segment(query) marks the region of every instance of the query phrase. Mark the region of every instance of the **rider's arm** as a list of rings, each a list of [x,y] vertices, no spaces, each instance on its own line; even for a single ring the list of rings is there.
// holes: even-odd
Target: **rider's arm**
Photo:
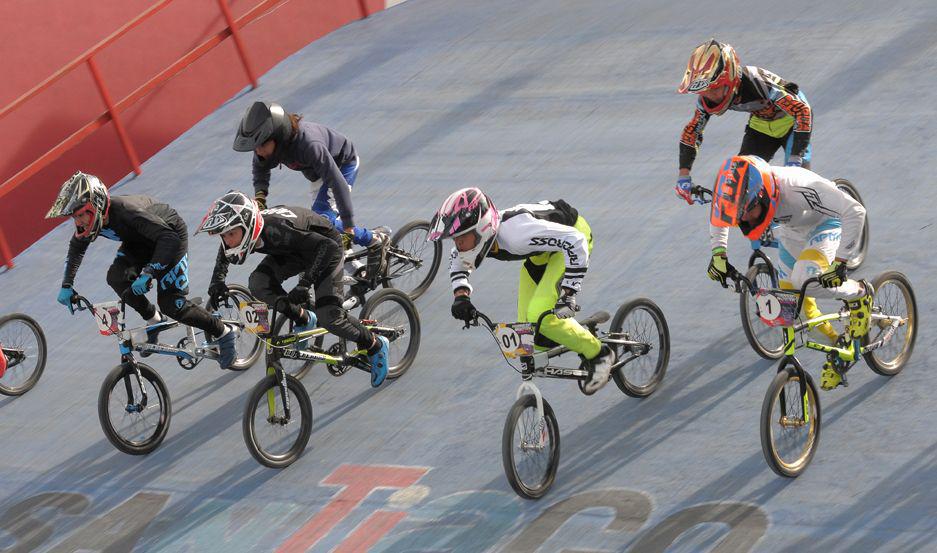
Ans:
[[[679,167],[681,175],[689,174],[695,159],[699,147],[703,140],[703,132],[710,117],[710,115],[701,109],[698,103],[691,121],[684,127],[679,144]]]
[[[454,295],[470,295],[473,289],[468,280],[471,271],[466,269],[460,259],[457,248],[453,246],[450,256],[450,277]]]
[[[836,253],[836,258],[842,261],[852,258],[857,252],[866,215],[866,210],[860,203],[844,192],[838,189],[833,182],[816,175],[816,179],[810,186],[816,193],[816,198],[811,202],[807,202],[809,208],[819,213],[840,219],[841,225],[841,238]]]
[[[223,244],[219,246],[219,247],[210,283],[224,282],[228,273],[229,263],[225,255],[225,249]]]
[[[501,248],[513,253],[523,255],[540,252],[556,251],[564,253],[566,271],[561,281],[561,286],[577,292],[581,291],[581,283],[588,269],[589,261],[588,242],[585,235],[574,227],[536,218],[525,212],[503,221],[498,232],[498,243]]]
[[[331,189],[340,216],[345,229],[350,229],[354,227],[352,202],[348,184],[328,148],[322,143],[318,141],[312,141],[300,153],[299,163],[308,167],[313,167],[316,173],[321,176],[323,183]]]
[[[182,240],[173,228],[158,216],[142,209],[132,211],[126,220],[128,227],[140,235],[155,242],[153,253],[150,262],[154,269],[160,270],[168,268],[172,263],[177,262]]]
[[[812,113],[810,105],[799,97],[788,93],[774,100],[775,105],[781,110],[794,118],[793,137],[791,151],[791,155],[800,156],[802,157],[805,153],[809,144],[812,128]]]
[[[297,257],[301,257],[306,268],[300,275],[299,283],[305,286],[312,287],[316,286],[326,278],[331,278],[334,271],[343,256],[342,248],[336,240],[318,232],[306,232],[295,235],[295,239],[290,241],[290,249],[296,253]]]
[[[268,193],[270,182],[270,166],[268,162],[263,161],[255,154],[253,157],[252,168],[253,184],[256,197],[259,193],[266,197]]]
[[[62,283],[62,287],[72,287],[79,267],[83,259],[85,252],[90,244],[90,240],[84,240],[73,236],[70,241],[64,269],[64,273]]]
[[[711,249],[715,250],[717,248],[727,249],[728,241],[729,227],[721,227],[713,225],[710,225],[710,235]]]

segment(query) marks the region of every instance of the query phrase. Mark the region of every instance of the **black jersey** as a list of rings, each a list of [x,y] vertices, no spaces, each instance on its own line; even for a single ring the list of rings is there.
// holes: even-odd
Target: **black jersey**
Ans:
[[[149,257],[149,263],[157,270],[163,270],[178,261],[178,251],[187,249],[187,232],[185,223],[172,207],[153,198],[141,195],[111,196],[106,221],[98,236],[123,243],[122,248],[140,253]],[[63,281],[63,286],[71,286],[84,255],[91,241],[73,236],[69,245]]]

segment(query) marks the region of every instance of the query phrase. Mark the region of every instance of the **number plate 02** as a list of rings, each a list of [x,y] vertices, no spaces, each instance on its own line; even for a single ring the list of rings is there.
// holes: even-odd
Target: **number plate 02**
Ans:
[[[253,301],[240,301],[239,306],[240,320],[245,326],[246,330],[255,334],[265,334],[269,333],[270,329],[268,313],[268,307],[265,302]]]

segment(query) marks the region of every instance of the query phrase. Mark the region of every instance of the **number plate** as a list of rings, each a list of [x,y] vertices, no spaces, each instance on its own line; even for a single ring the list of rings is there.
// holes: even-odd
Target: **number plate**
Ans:
[[[246,330],[255,334],[266,334],[270,332],[270,327],[268,313],[268,307],[266,303],[257,301],[241,301],[239,304],[239,310],[240,320],[245,326]]]
[[[92,305],[92,310],[101,335],[107,336],[119,333],[122,329],[124,321],[123,311],[121,310],[119,301],[111,301]]]
[[[496,328],[494,334],[505,357],[513,359],[526,355],[532,355],[534,351],[534,342],[533,325],[530,323],[499,323]]]
[[[795,310],[798,302],[798,294],[792,292],[760,289],[756,295],[755,301],[760,319],[767,325],[775,327],[784,327],[793,326],[796,316]]]

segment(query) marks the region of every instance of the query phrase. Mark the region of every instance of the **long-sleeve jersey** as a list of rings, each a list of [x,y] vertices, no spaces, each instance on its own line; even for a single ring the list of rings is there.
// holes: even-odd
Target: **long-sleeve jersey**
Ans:
[[[321,178],[324,184],[330,188],[336,201],[340,216],[346,228],[354,227],[353,208],[347,183],[339,167],[352,162],[357,158],[353,143],[343,135],[323,125],[305,121],[300,121],[296,132],[284,147],[278,147],[274,155],[264,160],[254,154],[252,172],[255,192],[268,193],[270,182],[270,170],[280,164],[301,172],[309,181],[315,181]]]
[[[859,202],[837,188],[834,183],[809,170],[798,167],[771,167],[776,184],[779,188],[779,197],[774,215],[773,221],[784,227],[783,231],[789,234],[806,236],[819,225],[829,219],[838,219],[841,223],[841,237],[835,257],[851,259],[859,246],[866,210]],[[711,247],[727,247],[729,228],[710,225]]]
[[[253,252],[303,261],[302,266],[306,268],[300,276],[300,283],[306,286],[316,284],[329,274],[322,274],[332,260],[341,258],[341,237],[328,219],[306,208],[295,206],[275,206],[260,212],[265,223]],[[220,245],[211,281],[216,282],[224,281],[228,271],[229,263],[224,254],[224,246]]]
[[[495,241],[487,256],[501,260],[520,260],[546,252],[562,252],[566,261],[566,269],[560,285],[578,292],[581,288],[581,282],[587,271],[589,262],[588,244],[585,235],[573,226],[578,218],[578,212],[562,200],[522,204],[500,211],[501,221]],[[472,289],[468,281],[469,273],[459,258],[457,249],[453,247],[450,259],[450,273],[453,289],[463,288]]]
[[[159,270],[167,268],[170,264],[178,261],[177,256],[181,246],[187,246],[186,225],[173,208],[150,197],[141,195],[111,196],[106,222],[102,227],[99,236],[122,243],[123,247],[137,251],[153,251],[150,265]],[[69,244],[62,286],[71,286],[86,251],[91,241],[73,236]]]
[[[812,113],[809,104],[797,94],[800,92],[798,84],[787,81],[764,69],[753,66],[745,66],[741,73],[740,83],[735,96],[730,103],[729,110],[751,113],[751,118],[756,118],[770,123],[786,117],[793,117],[793,142],[791,150],[792,155],[803,156],[809,144],[812,127]],[[693,116],[682,132],[679,147],[679,168],[691,169],[699,147],[703,140],[703,132],[711,115],[703,109],[704,98],[700,96]]]

